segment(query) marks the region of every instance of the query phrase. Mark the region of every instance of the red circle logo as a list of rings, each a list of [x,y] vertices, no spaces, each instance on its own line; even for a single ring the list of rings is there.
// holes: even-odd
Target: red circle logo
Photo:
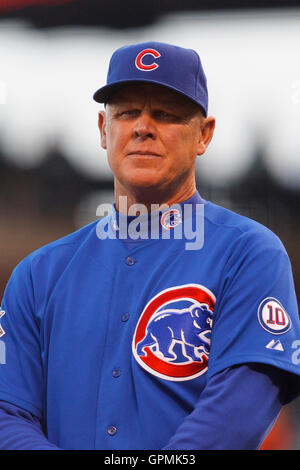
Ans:
[[[213,320],[213,313],[216,300],[214,294],[202,285],[194,284],[186,284],[164,290],[150,300],[143,311],[138,321],[132,343],[133,354],[139,365],[152,374],[158,377],[173,381],[184,381],[193,379],[205,373],[207,369],[210,346],[210,337]]]

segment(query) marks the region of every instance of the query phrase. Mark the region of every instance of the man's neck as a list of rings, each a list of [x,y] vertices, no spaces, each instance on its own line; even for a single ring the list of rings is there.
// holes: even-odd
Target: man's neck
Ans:
[[[196,191],[196,186],[195,183],[182,187],[180,189],[173,193],[169,191],[159,191],[155,188],[147,188],[137,189],[129,191],[119,185],[115,184],[115,207],[119,212],[127,214],[130,212],[130,207],[138,204],[145,207],[148,213],[152,211],[154,206],[158,210],[162,207],[180,203],[191,198]]]

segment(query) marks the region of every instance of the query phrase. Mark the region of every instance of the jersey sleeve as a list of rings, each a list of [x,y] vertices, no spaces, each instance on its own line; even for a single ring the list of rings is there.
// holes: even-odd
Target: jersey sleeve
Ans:
[[[222,278],[222,282],[216,303],[214,315],[208,373],[209,377],[222,369],[238,364],[253,362],[269,364],[295,374],[294,392],[295,397],[299,394],[300,354],[300,330],[298,308],[293,279],[291,264],[285,249],[277,236],[267,229],[261,229],[261,231],[245,233],[240,237],[226,263]]]
[[[0,450],[61,450],[49,441],[44,434],[42,428],[40,421],[30,413],[14,405],[0,400]]]
[[[39,322],[35,316],[35,307],[34,290],[32,281],[30,257],[23,260],[14,270],[7,284],[1,304],[1,316],[0,320],[1,328],[1,340],[0,389],[0,399],[21,407],[41,419],[43,387],[42,383],[43,371],[42,373],[41,356],[40,327]]]
[[[263,364],[250,364],[227,368],[211,377],[203,391],[192,413],[186,417],[173,436],[164,450],[192,449],[203,450],[257,450],[274,423],[280,411],[282,404],[281,392],[277,382],[282,379],[280,375],[284,376],[285,372]],[[248,393],[250,387],[253,393]]]

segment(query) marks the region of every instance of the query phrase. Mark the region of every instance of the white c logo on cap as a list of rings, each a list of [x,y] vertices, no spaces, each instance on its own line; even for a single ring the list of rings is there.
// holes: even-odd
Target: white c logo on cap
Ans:
[[[143,63],[143,59],[145,55],[151,55],[156,59],[160,57],[161,55],[159,52],[154,49],[144,49],[144,50],[140,52],[137,56],[135,60],[135,65],[139,70],[146,71],[150,71],[154,70],[160,66],[157,63],[153,62],[152,64],[146,65]]]

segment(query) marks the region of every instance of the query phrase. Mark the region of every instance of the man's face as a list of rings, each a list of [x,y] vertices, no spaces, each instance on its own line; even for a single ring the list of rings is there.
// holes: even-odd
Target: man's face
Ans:
[[[180,94],[161,86],[148,84],[136,84],[125,86],[115,93],[107,105],[106,112],[99,113],[99,124],[102,147],[107,149],[108,161],[114,175],[116,183],[121,185],[128,190],[140,188],[153,188],[161,191],[170,190],[194,177],[194,171],[196,156],[204,152],[208,143],[205,143],[205,121],[198,106]]]

